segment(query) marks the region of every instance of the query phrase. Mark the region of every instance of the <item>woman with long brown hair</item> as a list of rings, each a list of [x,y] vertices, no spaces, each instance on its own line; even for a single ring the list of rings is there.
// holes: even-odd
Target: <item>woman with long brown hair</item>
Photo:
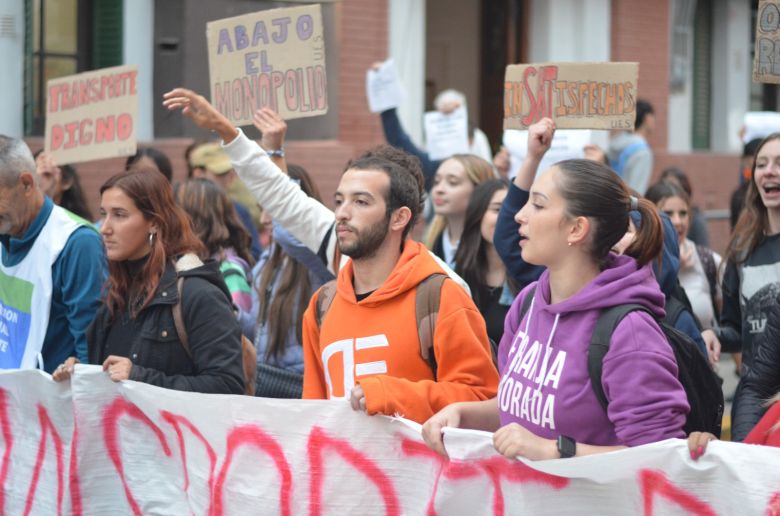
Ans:
[[[723,305],[719,338],[725,352],[742,352],[742,377],[747,374],[752,366],[756,339],[764,332],[768,313],[775,303],[780,287],[780,133],[774,133],[765,138],[757,148],[752,177],[747,189],[744,208],[739,218],[727,251],[727,264],[723,282]],[[732,409],[732,420],[739,411],[742,395],[742,380],[737,388]],[[732,437],[736,440],[743,440],[747,434],[739,427],[735,427]]]
[[[232,311],[230,296],[215,261],[203,265],[198,256],[203,256],[205,249],[192,230],[186,214],[175,203],[171,186],[163,175],[143,170],[132,170],[115,175],[102,185],[100,209],[103,220],[101,231],[109,263],[109,275],[106,298],[87,334],[90,363],[101,364],[113,381],[131,379],[171,389],[207,393],[243,393],[244,389],[240,327]],[[181,311],[181,320],[188,337],[180,338],[173,313],[178,307]],[[64,379],[72,368],[72,364],[66,364],[55,379]]]
[[[469,285],[474,302],[485,320],[489,338],[492,346],[496,346],[503,334],[505,316],[514,299],[517,290],[506,275],[506,268],[495,248],[493,238],[496,222],[501,205],[507,193],[508,183],[500,179],[493,179],[480,184],[475,188],[468,205],[463,233],[455,257],[456,266],[455,270]]]
[[[245,334],[254,336],[253,340],[257,349],[258,374],[257,395],[269,397],[300,397],[303,370],[302,319],[312,294],[324,283],[333,278],[319,258],[282,229],[274,224],[272,247],[265,251],[254,270],[252,313],[242,313],[240,317]],[[288,163],[287,172],[291,181],[297,182],[304,193],[320,201],[319,191],[304,168]],[[276,381],[284,377],[286,382]],[[279,369],[291,374],[285,375]]]
[[[245,311],[250,311],[252,301],[250,292],[251,268],[254,262],[250,249],[252,239],[241,222],[227,193],[217,184],[207,179],[195,178],[179,184],[175,188],[176,201],[184,210],[190,218],[193,229],[206,247],[209,257],[216,260],[235,305]]]
[[[442,162],[435,173],[431,195],[435,216],[430,225],[425,237],[425,245],[436,255],[450,266],[455,268],[455,257],[466,221],[466,213],[471,195],[477,185],[496,177],[495,171],[490,163],[476,156],[461,154],[457,154]]]

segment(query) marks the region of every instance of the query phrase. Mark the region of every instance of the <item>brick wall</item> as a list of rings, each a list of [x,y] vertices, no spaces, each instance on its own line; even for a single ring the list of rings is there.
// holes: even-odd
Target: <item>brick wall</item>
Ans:
[[[656,152],[667,148],[667,105],[669,93],[669,33],[670,13],[669,0],[656,0],[649,2],[642,0],[612,0],[611,26],[612,30],[611,51],[612,61],[639,61],[639,77],[638,92],[639,96],[646,99],[653,105],[656,116],[656,129],[649,143]]]
[[[612,0],[611,25],[611,53],[613,61],[636,61],[640,63],[638,92],[640,97],[647,99],[654,107],[656,118],[655,130],[649,141],[655,155],[653,183],[659,176],[662,170],[669,166],[678,166],[688,174],[693,186],[695,204],[704,210],[715,210],[728,209],[730,196],[738,184],[739,156],[733,155],[703,153],[681,154],[670,154],[666,151],[668,134],[669,60],[670,0],[658,0],[651,2],[640,0]],[[712,249],[722,253],[728,244],[730,228],[727,220],[710,220],[708,224]]]
[[[704,153],[682,154],[670,154],[662,152],[655,152],[655,158],[653,183],[657,179],[664,168],[671,166],[677,166],[686,172],[692,184],[694,204],[703,210],[728,210],[731,193],[737,188],[739,179],[739,156],[735,155]],[[730,232],[728,219],[709,220],[710,245],[713,249],[720,253],[724,252],[728,243]]]
[[[339,84],[339,130],[340,140],[355,147],[356,153],[383,141],[383,136],[379,116],[369,112],[365,91],[365,74],[372,62],[385,60],[388,56],[388,9],[387,0],[343,0],[339,5],[340,33],[342,37],[340,43]]]

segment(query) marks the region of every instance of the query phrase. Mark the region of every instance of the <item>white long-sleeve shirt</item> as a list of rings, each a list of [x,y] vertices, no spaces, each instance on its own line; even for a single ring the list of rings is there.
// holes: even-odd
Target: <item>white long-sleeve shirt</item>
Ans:
[[[277,167],[263,149],[238,129],[239,134],[232,142],[221,145],[230,157],[234,169],[257,201],[279,224],[312,251],[323,257],[330,271],[336,274],[349,258],[341,254],[338,267],[334,266],[336,243],[335,224],[336,220],[334,212],[315,199],[308,196]],[[468,285],[443,261],[431,253],[439,264],[452,279],[470,293]]]

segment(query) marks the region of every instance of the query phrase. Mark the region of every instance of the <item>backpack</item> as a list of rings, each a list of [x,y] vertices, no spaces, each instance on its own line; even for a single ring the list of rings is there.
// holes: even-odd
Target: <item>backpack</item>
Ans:
[[[717,268],[712,250],[706,247],[697,244],[695,247],[704,271],[708,283],[713,310],[716,321],[719,321],[718,285]]]
[[[692,305],[685,290],[678,281],[675,287],[672,291],[670,295],[665,298],[665,315],[661,321],[672,327],[677,328],[677,322],[680,316],[684,312],[688,312],[693,320],[696,327],[699,332],[703,331],[703,326],[693,311]]]
[[[613,163],[612,169],[622,178],[624,178],[625,167],[628,161],[635,153],[645,149],[649,149],[649,146],[646,141],[642,140],[641,141],[637,141],[625,147],[620,153],[617,159],[617,163]]]
[[[247,337],[242,334],[242,360],[244,375],[245,394],[254,397],[257,366],[256,359],[256,350],[253,344]],[[192,359],[191,351],[189,346],[188,337],[182,314],[182,297],[184,277],[179,276],[177,280],[178,299],[176,304],[172,306],[172,311],[175,327],[181,343],[188,356]],[[177,271],[186,270],[181,264],[190,255],[186,255],[176,264]]]
[[[441,273],[434,273],[429,276],[419,283],[416,288],[415,310],[420,348],[420,353],[423,359],[427,361],[436,379],[437,377],[437,365],[433,345],[433,340],[440,302],[441,290],[442,285],[447,276]],[[337,280],[332,280],[322,285],[317,298],[315,317],[319,329],[335,297],[337,289]]]
[[[687,435],[694,431],[706,431],[720,437],[724,405],[724,400],[719,378],[711,369],[706,359],[689,336],[677,330],[665,321],[657,321],[674,353],[678,368],[678,378],[684,389],[690,406],[690,410],[683,429]],[[657,320],[655,316],[643,306],[636,304],[624,304],[605,309],[600,314],[592,335],[588,350],[588,371],[594,392],[605,412],[608,404],[601,380],[603,360],[609,349],[613,332],[623,318],[629,313],[635,311],[644,311]],[[537,287],[532,287],[524,299],[521,311],[521,320],[529,308]]]

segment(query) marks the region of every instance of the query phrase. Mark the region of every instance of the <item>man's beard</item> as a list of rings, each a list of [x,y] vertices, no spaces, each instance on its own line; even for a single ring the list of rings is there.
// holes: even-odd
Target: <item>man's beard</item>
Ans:
[[[359,232],[356,228],[345,223],[338,224],[338,226],[349,228],[356,237],[356,241],[349,243],[345,243],[339,242],[339,248],[342,254],[348,256],[354,260],[373,257],[384,240],[388,232],[390,220],[387,216],[385,219]]]

